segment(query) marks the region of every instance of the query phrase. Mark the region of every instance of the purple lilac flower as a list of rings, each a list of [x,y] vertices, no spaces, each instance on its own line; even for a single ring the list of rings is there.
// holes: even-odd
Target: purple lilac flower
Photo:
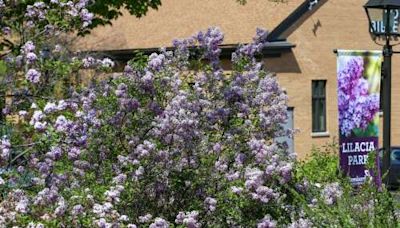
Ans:
[[[7,26],[2,28],[2,33],[6,36],[12,35],[11,34],[11,28]],[[0,3],[1,4],[1,1]],[[1,9],[1,6],[0,7]]]
[[[270,215],[266,215],[257,225],[257,228],[273,228],[277,227],[277,222],[272,219]]]
[[[332,183],[325,186],[321,193],[322,197],[324,201],[327,205],[331,205],[335,203],[342,196],[343,192],[342,188],[340,187],[339,183],[335,182],[336,183]]]
[[[152,53],[149,57],[148,67],[151,69],[155,71],[160,71],[162,68],[164,64],[165,56],[162,54]]]
[[[363,77],[364,67],[364,62],[362,56],[357,58],[353,58],[348,61],[345,68],[342,71],[338,72],[338,95],[339,117],[339,124],[341,135],[349,136],[354,128],[366,129],[371,120],[375,117],[375,115],[379,110],[379,94],[368,94],[368,81]]]
[[[151,224],[150,224],[149,228],[169,228],[169,223],[165,220],[161,218],[155,218],[154,222]]]
[[[128,88],[126,84],[122,83],[120,83],[115,91],[115,95],[120,98],[122,97],[126,97],[127,95]]]
[[[26,59],[28,63],[28,64],[32,64],[35,63],[36,59],[37,61],[37,57],[35,53],[31,52],[30,52],[26,54]]]
[[[243,189],[242,187],[232,186],[231,189],[232,192],[236,194],[238,194],[242,193]]]
[[[40,79],[41,73],[35,69],[29,69],[26,74],[25,76],[27,80],[35,84],[39,83]]]
[[[264,184],[264,180],[263,178],[264,172],[263,172],[257,168],[247,168],[245,172],[245,179],[246,179],[245,183],[245,187],[248,189],[256,189],[260,186]]]
[[[81,27],[86,27],[90,25],[92,22],[92,20],[94,16],[94,14],[89,12],[88,10],[84,8],[84,9],[81,10],[80,14],[79,14],[81,19],[83,23],[83,26]]]
[[[128,76],[129,76],[133,75],[134,71],[132,67],[130,65],[126,65],[124,68],[124,74]]]
[[[92,57],[88,56],[90,57],[87,57],[83,59],[82,58],[83,67],[85,68],[89,68],[94,66],[95,64],[96,66],[96,60]]]
[[[56,160],[60,159],[62,155],[62,149],[59,147],[52,147],[50,151],[50,153],[49,151],[46,155],[51,158],[51,159]]]
[[[198,42],[199,42],[201,47],[205,49],[205,57],[212,62],[211,63],[214,69],[218,69],[217,65],[219,64],[219,56],[222,50],[218,47],[223,43],[224,36],[220,29],[216,27],[212,27],[214,28],[210,28],[205,32],[207,33],[199,32],[196,37]]]
[[[7,161],[9,157],[11,149],[11,144],[8,138],[4,137],[1,139],[0,150],[1,150],[0,157],[0,161]]]
[[[43,110],[46,114],[49,114],[55,111],[57,111],[57,107],[55,103],[49,102],[45,105],[45,106]]]
[[[254,191],[256,192],[251,193],[252,198],[256,200],[258,200],[264,203],[268,203],[271,200],[275,199],[279,197],[279,194],[275,192],[274,191],[274,190],[266,186],[260,186]]]
[[[149,220],[151,220],[153,216],[151,214],[147,214],[143,216],[139,216],[139,218],[138,218],[140,223],[147,223],[151,221]]]
[[[205,206],[207,210],[208,211],[210,212],[214,212],[216,209],[217,204],[217,200],[216,199],[211,197],[207,197],[204,201]]]
[[[129,112],[131,112],[135,110],[139,107],[139,103],[136,99],[132,98],[120,98],[119,101],[120,106],[122,111]]]
[[[35,2],[34,5],[28,5],[26,9],[25,16],[30,19],[36,19],[40,21],[44,20],[46,16],[47,12],[47,5],[43,2]]]
[[[258,44],[261,43],[265,43],[267,41],[268,33],[269,35],[268,31],[265,30],[261,28],[257,28],[256,31],[256,35],[253,39],[254,43]]]
[[[198,222],[198,218],[199,212],[197,211],[192,211],[187,213],[181,212],[180,211],[176,217],[175,222],[175,223],[184,225],[189,228],[200,228],[201,226],[202,225]]]
[[[21,52],[26,53],[33,52],[35,49],[36,48],[33,42],[31,41],[27,41],[22,47]]]
[[[82,205],[78,204],[79,205],[75,205],[72,209],[71,214],[75,216],[77,216],[81,214],[81,212],[82,214],[84,209]]]

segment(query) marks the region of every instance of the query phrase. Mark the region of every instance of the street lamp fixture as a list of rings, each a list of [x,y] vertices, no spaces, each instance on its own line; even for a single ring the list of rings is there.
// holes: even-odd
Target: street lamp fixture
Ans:
[[[369,0],[364,6],[369,22],[369,26],[370,32],[373,36],[382,38],[386,41],[383,50],[384,61],[383,88],[383,111],[384,115],[383,144],[384,153],[383,156],[383,173],[387,173],[390,167],[391,139],[391,60],[393,53],[400,53],[398,52],[393,52],[392,47],[393,46],[390,41],[400,37],[399,21],[400,23],[400,0]]]
[[[366,11],[369,22],[370,27],[370,31],[373,35],[382,37],[387,38],[391,38],[400,36],[400,31],[399,27],[400,17],[399,13],[400,7],[400,0],[369,0],[364,6]]]

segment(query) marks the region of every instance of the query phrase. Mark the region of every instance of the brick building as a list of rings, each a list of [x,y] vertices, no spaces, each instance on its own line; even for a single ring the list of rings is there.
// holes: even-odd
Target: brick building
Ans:
[[[112,26],[98,28],[90,35],[78,41],[79,50],[93,50],[103,52],[121,61],[126,61],[132,56],[133,50],[140,50],[148,53],[156,50],[160,47],[170,47],[172,39],[187,37],[200,30],[204,30],[211,26],[219,26],[225,35],[225,41],[222,47],[222,56],[228,60],[231,53],[238,44],[249,42],[254,34],[257,27],[265,28],[271,31],[269,43],[263,51],[264,61],[269,70],[276,73],[281,86],[285,88],[289,97],[289,126],[300,130],[292,142],[295,150],[302,159],[311,151],[312,145],[320,146],[338,139],[338,130],[336,64],[336,56],[333,52],[334,49],[345,49],[378,50],[382,49],[371,38],[368,31],[368,22],[363,6],[367,0],[288,0],[282,3],[266,0],[250,0],[243,7],[233,0],[162,0],[163,5],[156,11],[151,11],[144,17],[139,19],[129,15],[124,15],[114,22]],[[400,128],[396,128],[400,122],[400,103],[397,99],[400,94],[400,67],[395,66],[400,63],[400,58],[396,54],[393,58],[392,105],[392,145],[400,145]]]

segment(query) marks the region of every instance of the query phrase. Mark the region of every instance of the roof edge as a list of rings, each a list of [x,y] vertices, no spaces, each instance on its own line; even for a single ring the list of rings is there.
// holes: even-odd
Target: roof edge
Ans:
[[[137,48],[135,49],[128,49],[110,50],[106,50],[86,51],[80,53],[87,54],[93,54],[110,57],[118,61],[127,61],[133,58],[138,52],[147,55],[154,53],[159,53],[161,48]],[[289,51],[297,45],[295,45],[286,41],[276,41],[272,42],[267,42],[262,51],[262,55],[265,57],[270,56],[276,56]],[[220,53],[221,58],[229,58],[233,52],[235,52],[237,48],[240,44],[226,44],[218,46],[221,48],[221,55]],[[174,47],[167,47],[165,48],[167,51],[171,51],[175,49]]]
[[[315,11],[326,1],[322,0],[307,0],[304,2],[297,8],[286,18],[273,30],[271,32],[268,37],[269,42],[270,41],[277,41],[286,40],[287,37],[282,37],[283,34],[294,24],[298,21],[305,15],[310,12]]]

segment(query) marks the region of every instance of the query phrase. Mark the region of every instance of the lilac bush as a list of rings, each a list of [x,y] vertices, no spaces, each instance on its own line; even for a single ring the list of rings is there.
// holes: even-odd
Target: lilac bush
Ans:
[[[345,68],[338,74],[338,97],[340,134],[348,136],[352,133],[352,130],[358,128],[364,130],[366,130],[368,126],[379,110],[379,94],[369,94],[368,81],[363,76],[364,69],[362,56],[348,61]]]
[[[241,46],[231,60],[235,70],[229,74],[224,73],[220,64],[219,56],[223,35],[218,28],[211,28],[190,38],[173,42],[176,48],[173,52],[162,49],[160,53],[151,55],[143,66],[128,65],[124,74],[107,81],[99,81],[88,87],[76,90],[62,100],[37,98],[32,105],[21,112],[22,130],[4,138],[2,146],[3,164],[8,168],[1,176],[8,193],[0,205],[3,225],[25,225],[29,223],[61,226],[65,225],[106,227],[115,226],[128,226],[169,227],[173,224],[194,227],[224,225],[229,226],[249,225],[253,226],[267,222],[268,215],[273,214],[276,221],[287,223],[286,211],[279,207],[286,199],[285,186],[291,182],[294,156],[287,151],[287,145],[276,142],[275,138],[291,134],[283,130],[282,124],[286,121],[287,98],[272,74],[264,70],[255,57],[265,43],[266,33],[259,30],[253,43]],[[79,66],[85,68],[115,66],[110,59],[97,60],[91,57],[81,59]],[[35,52],[40,45],[29,41],[20,49],[28,66],[35,66],[37,58],[27,58],[28,54]],[[38,88],[43,76],[40,72],[32,68],[27,73],[28,90]],[[29,9],[31,17],[41,17],[42,4]],[[194,50],[202,55],[196,61],[189,58]],[[239,207],[235,206],[242,201],[246,203]],[[251,211],[258,208],[256,213]]]
[[[68,46],[58,42],[69,32],[82,32],[89,28],[94,16],[88,9],[90,0],[33,2],[27,5],[19,25],[22,29],[12,23],[11,7],[22,7],[17,3],[0,0],[2,38],[15,34],[18,45],[9,48],[3,59],[7,67],[4,86],[12,93],[12,103],[3,109],[4,114],[18,116],[19,123],[9,123],[1,128],[0,157],[0,227],[227,227],[310,227],[338,221],[333,215],[322,217],[340,205],[347,192],[338,184],[327,183],[320,189],[298,174],[295,154],[289,153],[286,145],[274,139],[284,136],[292,137],[292,131],[282,129],[286,120],[287,97],[272,74],[256,58],[265,45],[268,32],[258,28],[252,43],[240,45],[231,58],[232,72],[224,72],[219,57],[224,36],[218,28],[210,28],[191,37],[173,41],[173,50],[160,49],[158,53],[134,59],[125,66],[123,73],[101,78],[95,77],[101,72],[108,72],[116,65],[111,59],[80,54],[69,51]],[[357,77],[361,83],[358,95],[366,95],[360,76],[360,68],[349,67],[348,77]],[[91,75],[91,81],[86,85],[79,83],[82,70]],[[375,204],[360,205],[368,214]]]
[[[65,49],[56,43],[50,45],[43,40],[33,38],[21,44],[18,55],[11,53],[7,55],[10,79],[25,73],[24,84],[15,84],[15,92],[29,94],[29,99],[15,99],[9,112],[19,115],[21,121],[17,130],[5,135],[2,142],[1,164],[6,168],[0,173],[5,199],[0,203],[1,225],[35,226],[95,226],[102,227],[119,226],[134,227],[138,226],[163,227],[178,225],[191,227],[256,225],[272,213],[276,222],[289,223],[286,211],[279,206],[286,200],[286,187],[291,181],[294,155],[287,152],[287,146],[273,139],[290,133],[283,130],[282,125],[286,120],[287,98],[273,76],[254,58],[265,43],[267,33],[259,29],[253,43],[241,46],[231,59],[235,70],[228,74],[223,72],[219,59],[220,49],[224,36],[218,28],[211,28],[190,38],[173,41],[174,51],[162,50],[149,56],[146,62],[134,63],[125,67],[124,74],[108,80],[95,80],[87,87],[69,87],[68,92],[60,98],[48,97],[59,82],[72,75],[79,73],[79,69],[111,69],[115,63],[108,58],[98,59],[91,56],[66,56]],[[66,2],[52,1],[48,3],[38,2],[27,7],[25,17],[28,31],[37,32],[44,28],[44,37],[55,37],[69,30],[56,26],[48,16],[54,14],[64,17],[63,22],[74,23],[76,19],[86,27],[92,17],[84,8],[88,2]],[[259,208],[255,214],[251,208]],[[29,21],[39,21],[38,25]],[[196,53],[196,59],[191,58]]]

